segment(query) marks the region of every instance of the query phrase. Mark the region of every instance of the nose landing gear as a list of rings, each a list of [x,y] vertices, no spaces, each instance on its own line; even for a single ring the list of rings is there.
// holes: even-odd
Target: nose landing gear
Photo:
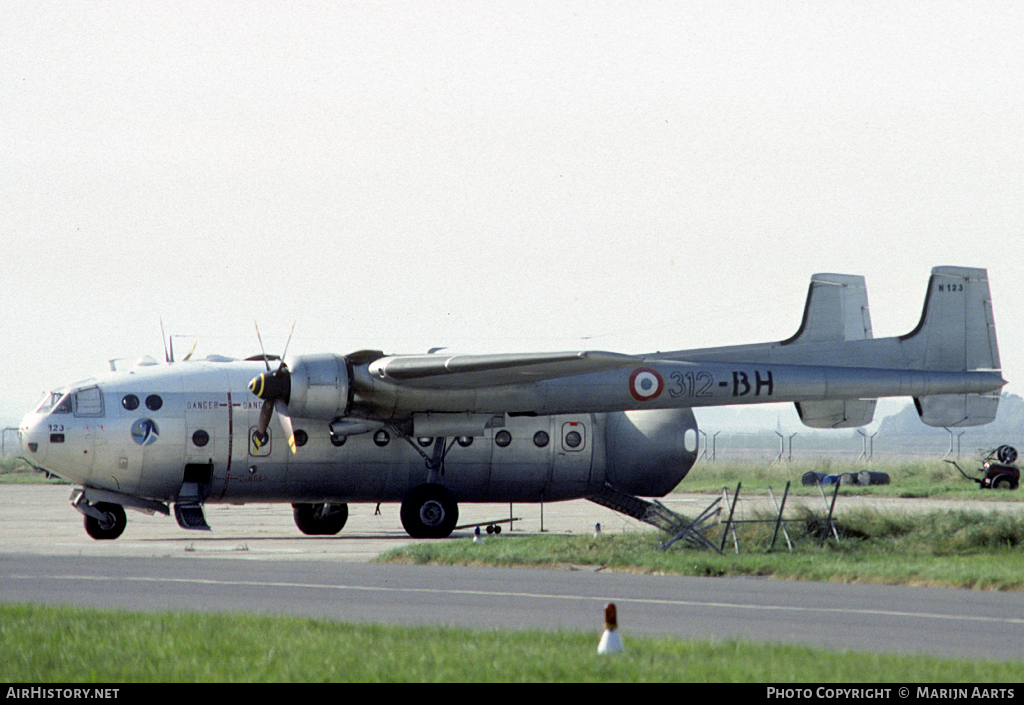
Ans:
[[[118,538],[123,532],[126,526],[126,516],[123,507],[117,504],[101,502],[81,510],[84,514],[84,524],[86,532],[95,540],[112,540]]]

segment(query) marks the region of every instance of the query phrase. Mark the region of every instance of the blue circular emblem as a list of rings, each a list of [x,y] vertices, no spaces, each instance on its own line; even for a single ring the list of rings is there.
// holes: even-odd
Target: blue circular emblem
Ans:
[[[131,436],[136,443],[143,446],[152,444],[159,438],[159,430],[156,422],[151,419],[145,418],[136,421],[131,428]]]

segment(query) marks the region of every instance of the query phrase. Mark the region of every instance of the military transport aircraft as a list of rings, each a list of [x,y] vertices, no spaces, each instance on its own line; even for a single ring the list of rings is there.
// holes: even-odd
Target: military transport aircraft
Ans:
[[[995,417],[1002,380],[986,270],[938,266],[932,272],[919,325],[907,335],[873,340],[863,276],[828,274],[812,276],[801,327],[790,339],[771,343],[636,355],[592,351],[483,355],[388,355],[377,351],[270,358],[265,354],[243,361],[219,357],[139,366],[51,393],[20,423],[20,440],[28,462],[77,484],[71,499],[92,538],[113,540],[126,528],[124,508],[169,514],[171,503],[180,527],[206,529],[204,503],[291,502],[298,529],[307,534],[336,534],[346,522],[349,502],[401,502],[400,516],[407,533],[416,538],[446,538],[457,524],[459,502],[538,502],[607,496],[663,497],[685,477],[698,456],[698,433],[692,407],[793,401],[804,424],[817,428],[847,428],[869,423],[878,397],[911,396],[923,422],[937,427],[985,424]]]

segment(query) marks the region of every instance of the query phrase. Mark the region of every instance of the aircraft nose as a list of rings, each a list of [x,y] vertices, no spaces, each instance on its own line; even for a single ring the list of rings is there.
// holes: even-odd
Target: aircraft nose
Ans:
[[[23,451],[29,455],[35,461],[40,462],[44,459],[48,445],[46,439],[48,431],[39,414],[28,414],[23,418],[19,428],[19,442]]]

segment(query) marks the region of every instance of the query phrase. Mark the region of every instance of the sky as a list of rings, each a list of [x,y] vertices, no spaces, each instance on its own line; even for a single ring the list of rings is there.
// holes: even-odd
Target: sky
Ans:
[[[440,345],[464,352],[597,349],[632,353],[785,339],[797,330],[811,274],[835,272],[865,275],[875,337],[907,333],[917,324],[931,267],[959,265],[988,268],[1007,392],[1024,394],[1024,353],[1017,340],[1024,311],[1016,280],[1024,255],[1024,15],[1018,2],[723,1],[239,2],[45,0],[5,3],[0,29],[0,419],[18,419],[45,391],[106,371],[112,358],[164,357],[161,323],[179,351],[244,357],[257,353],[256,321],[268,351],[280,353],[295,322],[289,353],[379,349],[389,353],[419,353]]]

